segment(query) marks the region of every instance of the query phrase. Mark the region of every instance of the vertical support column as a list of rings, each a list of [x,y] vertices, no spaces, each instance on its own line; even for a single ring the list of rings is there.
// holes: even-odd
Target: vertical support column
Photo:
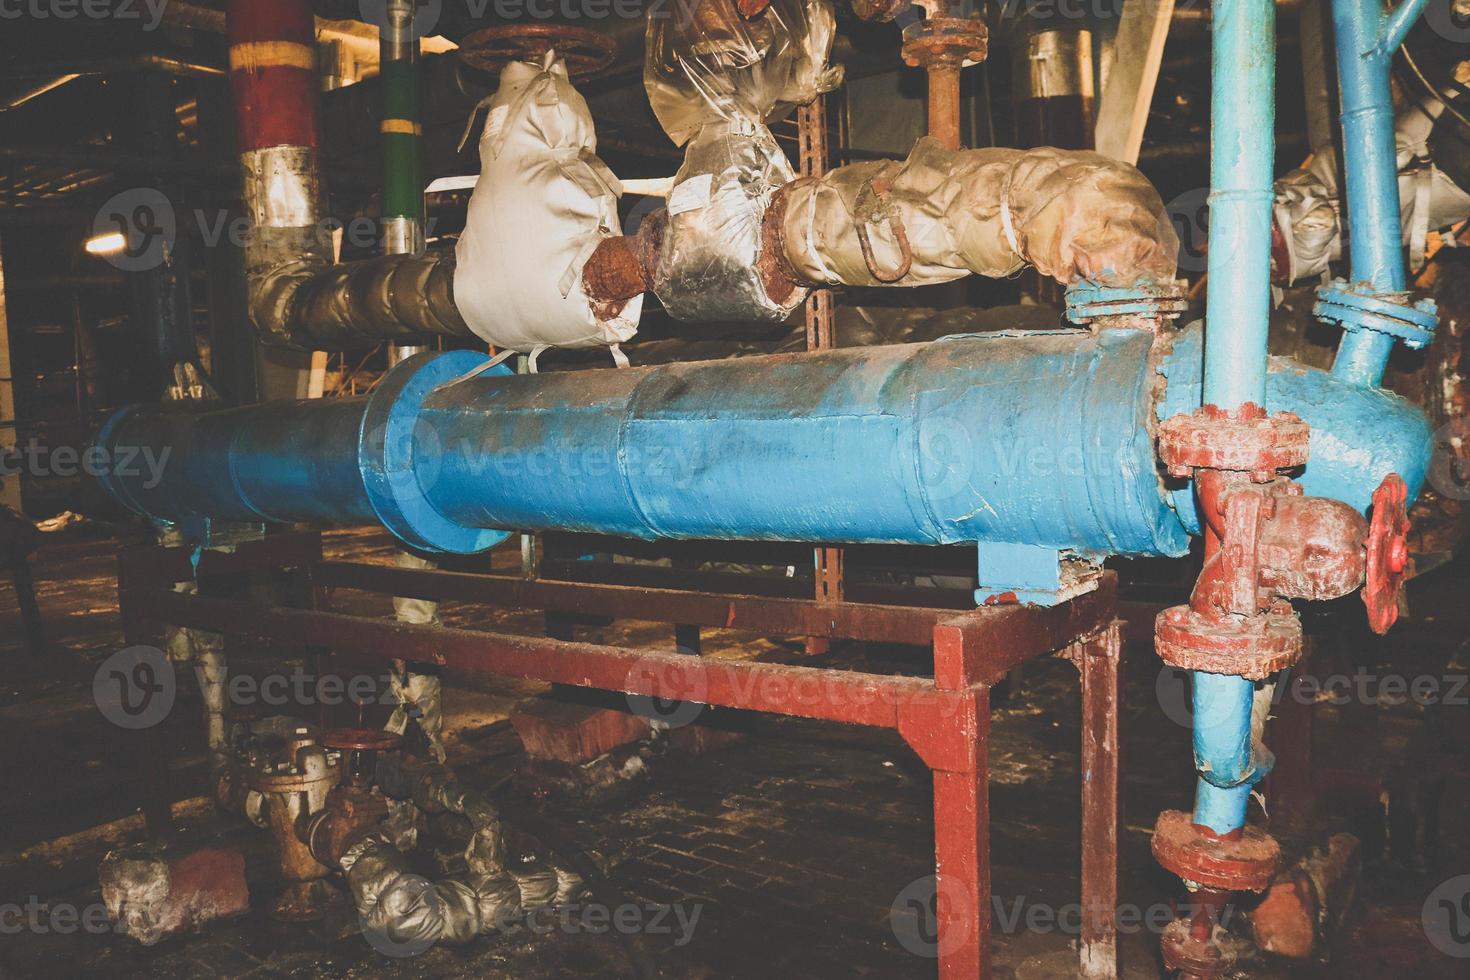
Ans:
[[[940,980],[989,980],[992,974],[990,814],[988,788],[988,739],[992,698],[988,686],[974,683],[967,648],[973,641],[962,623],[940,623],[934,631],[935,686],[948,697],[936,714],[903,735],[933,769],[933,799],[936,852],[936,934]]]
[[[1082,681],[1082,847],[1081,892],[1083,911],[1079,974],[1085,980],[1114,980],[1119,974],[1117,939],[1118,873],[1118,829],[1120,822],[1119,767],[1123,653],[1121,623],[1114,622],[1104,633],[1076,644],[1074,653]]]
[[[19,438],[19,426],[14,398],[13,371],[9,337],[3,259],[3,249],[0,249],[0,455],[9,455],[15,451]],[[21,479],[18,470],[14,476],[0,476],[0,504],[18,511],[22,510],[22,496]]]
[[[828,170],[829,150],[825,95],[798,109],[799,173],[801,177],[819,177]],[[808,297],[805,310],[807,350],[813,351],[835,348],[835,315],[832,290],[816,288]],[[844,598],[844,552],[838,548],[825,547],[814,549],[815,597],[820,602],[841,602]],[[830,638],[813,636],[806,639],[806,652],[810,655],[822,654],[830,650]]]
[[[1276,753],[1276,763],[1268,780],[1267,791],[1273,823],[1289,828],[1301,828],[1310,825],[1315,813],[1315,795],[1313,777],[1314,700],[1307,695],[1311,685],[1313,641],[1309,635],[1304,640],[1304,654],[1289,678],[1283,681],[1288,689],[1272,712],[1273,740]]]
[[[991,903],[990,826],[988,791],[988,761],[984,734],[979,736],[976,766],[973,771],[933,771],[939,972],[940,980],[988,980],[991,976]],[[980,692],[981,714],[988,729],[989,691]]]
[[[143,812],[146,834],[151,839],[159,839],[173,830],[171,795],[168,786],[168,760],[167,743],[160,737],[159,726],[152,725],[142,729],[138,736],[143,788]],[[118,559],[118,583],[119,607],[124,643],[128,647],[144,645],[151,639],[148,625],[140,616],[134,599],[138,586],[137,577],[125,553]]]

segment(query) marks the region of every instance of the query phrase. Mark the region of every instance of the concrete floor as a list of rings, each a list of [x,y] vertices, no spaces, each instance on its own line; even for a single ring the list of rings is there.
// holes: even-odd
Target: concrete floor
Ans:
[[[439,946],[407,961],[381,956],[358,937],[324,942],[311,928],[274,923],[261,911],[275,893],[262,860],[251,863],[252,913],[146,950],[117,935],[30,930],[0,935],[0,977],[634,977],[633,942],[666,978],[930,977],[934,961],[910,951],[915,934],[890,912],[932,868],[929,774],[891,733],[762,717],[742,742],[702,757],[665,753],[616,797],[590,806],[556,796],[515,799],[512,809],[527,828],[607,869],[605,903],[635,906],[647,929],[631,939],[568,928],[485,937],[462,949]],[[0,585],[0,657],[11,668],[0,695],[0,903],[87,906],[98,902],[95,865],[109,845],[141,837],[136,756],[142,738],[120,733],[97,714],[90,687],[97,665],[120,646],[109,535],[75,531],[47,541],[36,570],[53,649],[34,662],[17,651],[18,615],[8,581]],[[1243,962],[1240,977],[1470,977],[1470,961],[1441,956],[1426,940],[1419,921],[1425,898],[1439,882],[1470,871],[1470,776],[1464,767],[1468,709],[1462,701],[1427,712],[1413,705],[1318,706],[1318,765],[1395,787],[1394,813],[1418,806],[1387,848],[1381,807],[1349,794],[1328,801],[1323,829],[1348,829],[1364,840],[1365,872],[1359,902],[1326,962],[1292,963],[1258,957]],[[1071,665],[1049,661],[1030,668],[1020,690],[996,708],[991,749],[998,977],[1072,977],[1070,930],[1050,917],[1076,900],[1078,855],[1077,684]],[[1125,722],[1124,902],[1144,910],[1166,907],[1178,886],[1149,856],[1148,832],[1159,809],[1188,807],[1192,783],[1188,730],[1168,717],[1175,706],[1150,649],[1133,644]],[[1382,645],[1367,645],[1355,631],[1320,627],[1319,674],[1361,661],[1412,676],[1464,677],[1470,609],[1462,600],[1470,573],[1463,562],[1415,585],[1414,617]],[[496,722],[537,686],[518,682],[447,692],[452,760],[470,782],[494,783],[524,760],[515,734]],[[263,834],[208,809],[197,700],[184,699],[165,723],[165,740],[174,747],[171,782],[186,837],[223,838],[255,857],[264,855]],[[798,642],[708,630],[706,655],[797,660]],[[830,654],[832,664],[917,672],[924,668],[915,651],[847,647]],[[537,632],[541,616],[446,606],[448,623]],[[633,645],[668,645],[669,627],[620,623],[579,635]],[[1157,977],[1156,937],[1145,929],[1123,937],[1128,976]],[[391,560],[392,546],[381,534],[333,534],[331,550],[366,560]],[[235,670],[262,671],[284,653],[241,648],[231,651]],[[355,611],[385,614],[386,601],[359,599]],[[671,906],[683,916],[654,919],[656,906]]]

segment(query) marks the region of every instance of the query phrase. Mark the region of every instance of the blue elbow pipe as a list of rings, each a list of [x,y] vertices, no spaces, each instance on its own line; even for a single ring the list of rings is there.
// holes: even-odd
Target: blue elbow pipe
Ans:
[[[1392,56],[1425,5],[1425,0],[1407,0],[1386,17],[1380,0],[1333,0],[1332,7],[1338,62],[1352,284],[1370,294],[1395,302],[1406,298],[1407,282],[1402,242],[1401,217],[1390,75]],[[1394,332],[1376,327],[1378,321],[1370,320],[1365,328],[1349,318],[1332,370],[1335,377],[1356,385],[1375,386],[1380,383],[1395,342]]]

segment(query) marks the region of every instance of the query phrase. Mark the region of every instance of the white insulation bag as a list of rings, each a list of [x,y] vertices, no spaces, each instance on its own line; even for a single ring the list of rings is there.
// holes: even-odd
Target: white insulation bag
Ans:
[[[622,187],[597,155],[593,122],[584,99],[571,85],[564,62],[549,51],[541,65],[515,62],[503,69],[498,90],[487,102],[489,111],[479,145],[482,169],[469,203],[466,227],[458,243],[454,285],[456,305],[476,335],[499,348],[528,353],[549,347],[615,346],[636,334],[643,296],[634,297],[609,319],[599,319],[582,287],[582,268],[602,238],[620,233],[616,205]]]

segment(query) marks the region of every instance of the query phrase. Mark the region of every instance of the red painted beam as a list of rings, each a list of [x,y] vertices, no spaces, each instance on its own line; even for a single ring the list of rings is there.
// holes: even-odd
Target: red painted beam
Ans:
[[[230,0],[227,7],[230,77],[236,106],[239,153],[279,146],[302,146],[316,148],[319,144],[318,104],[319,92],[314,12],[309,0]]]
[[[924,718],[925,726],[944,730],[947,711],[956,723],[973,712],[964,692],[939,692],[928,679],[805,667],[692,657],[675,652],[639,651],[609,646],[411,624],[333,613],[291,609],[149,589],[128,596],[134,612],[149,621],[310,646],[339,647],[359,656],[440,664],[453,673],[517,677],[652,697],[878,727],[914,729],[913,719]]]

